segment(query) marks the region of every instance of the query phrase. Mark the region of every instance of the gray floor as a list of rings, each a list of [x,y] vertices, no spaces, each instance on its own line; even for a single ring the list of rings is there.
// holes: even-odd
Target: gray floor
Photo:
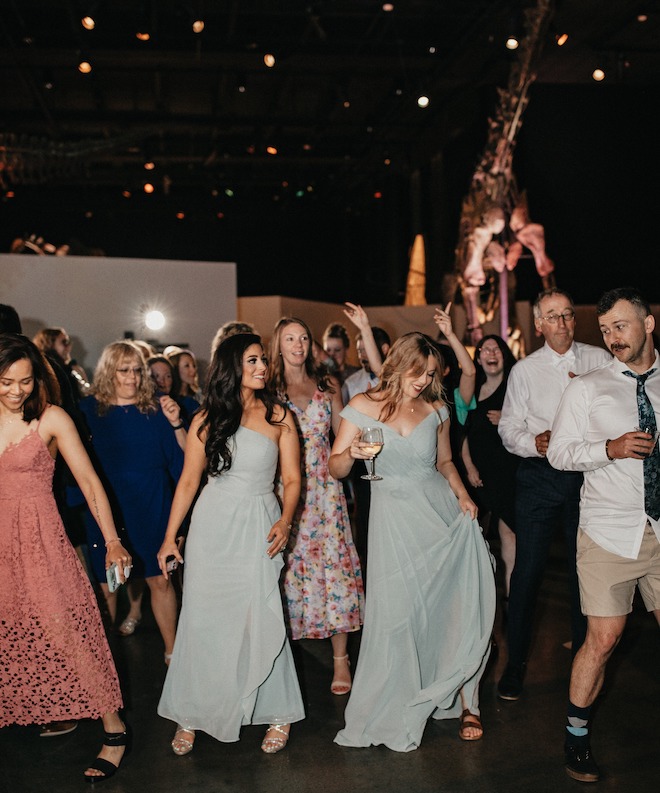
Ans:
[[[563,723],[571,653],[562,645],[569,635],[561,551],[557,544],[548,567],[539,608],[539,620],[523,698],[514,704],[498,701],[494,686],[506,660],[499,612],[494,636],[495,648],[482,687],[482,715],[486,734],[481,742],[467,743],[458,740],[457,721],[429,723],[420,750],[403,754],[382,748],[344,749],[331,742],[342,723],[346,698],[330,694],[331,654],[328,642],[302,641],[296,649],[307,706],[307,719],[293,727],[289,746],[277,755],[264,755],[259,749],[263,727],[245,727],[239,743],[221,744],[201,733],[191,755],[179,759],[169,748],[174,726],[156,715],[156,707],[165,673],[160,642],[153,621],[147,618],[133,637],[110,639],[124,685],[128,719],[134,731],[134,749],[119,773],[101,788],[108,793],[153,791],[158,793],[248,791],[256,793],[343,793],[347,791],[403,791],[407,793],[516,793],[559,793],[585,786],[566,777],[562,763]],[[608,670],[606,689],[599,703],[593,735],[594,753],[604,777],[593,790],[643,793],[660,790],[660,742],[656,728],[660,702],[660,636],[653,618],[636,605],[624,638]],[[100,740],[100,724],[84,721],[73,734],[60,738],[40,739],[35,727],[11,727],[0,730],[0,792],[5,793],[48,791],[62,793],[87,789],[81,771],[96,754]],[[350,650],[353,660],[357,659],[359,636],[352,636]]]

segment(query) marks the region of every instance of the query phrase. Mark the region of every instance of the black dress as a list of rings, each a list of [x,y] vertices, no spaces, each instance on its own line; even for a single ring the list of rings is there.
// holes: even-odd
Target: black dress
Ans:
[[[491,423],[487,415],[490,410],[501,410],[506,390],[506,384],[504,380],[490,396],[477,402],[476,408],[469,413],[467,423],[467,434],[471,458],[479,472],[483,483],[479,496],[485,507],[491,511],[492,517],[501,519],[515,532],[515,485],[516,471],[520,458],[506,450],[498,433],[497,426]]]

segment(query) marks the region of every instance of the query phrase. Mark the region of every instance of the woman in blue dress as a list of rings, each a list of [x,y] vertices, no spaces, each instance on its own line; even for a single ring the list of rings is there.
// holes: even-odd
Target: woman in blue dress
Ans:
[[[365,427],[381,428],[384,440],[376,465],[381,481],[373,481],[369,522],[368,587],[362,640],[352,693],[345,712],[346,726],[334,739],[339,745],[360,747],[383,744],[396,751],[409,751],[418,747],[428,718],[443,719],[460,717],[459,735],[464,741],[482,738],[478,686],[488,657],[495,610],[495,583],[491,556],[476,519],[476,509],[452,462],[449,435],[449,413],[442,397],[442,360],[431,338],[415,331],[398,338],[383,364],[378,387],[354,397],[342,412],[342,419],[330,460],[330,471],[336,478],[348,475],[356,459],[370,459],[369,448],[361,439]]]
[[[110,499],[117,527],[123,527],[122,540],[131,553],[133,560],[132,580],[144,578],[150,589],[152,610],[164,641],[165,661],[169,662],[173,646],[176,627],[177,602],[173,586],[161,576],[156,556],[163,539],[172,501],[172,493],[182,469],[183,453],[176,436],[184,433],[177,404],[168,397],[162,397],[160,403],[154,399],[154,386],[139,348],[129,341],[116,341],[104,349],[95,371],[92,395],[82,400],[80,405],[91,435],[91,453]],[[117,594],[109,592],[105,579],[105,547],[95,521],[88,514],[86,522],[88,545],[93,569],[104,593],[111,619],[116,618]]]

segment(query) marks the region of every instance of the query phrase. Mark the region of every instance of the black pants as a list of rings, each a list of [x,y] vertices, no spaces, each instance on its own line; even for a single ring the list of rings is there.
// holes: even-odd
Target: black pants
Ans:
[[[574,655],[583,642],[586,634],[586,619],[581,612],[576,564],[576,538],[579,516],[579,496],[583,478],[582,473],[561,471],[552,468],[545,458],[526,458],[519,464],[516,479],[516,559],[511,579],[508,615],[508,642],[509,664],[519,666],[526,662],[531,640],[534,614],[539,591],[551,544],[558,525],[562,526],[566,547],[571,612],[572,648]]]

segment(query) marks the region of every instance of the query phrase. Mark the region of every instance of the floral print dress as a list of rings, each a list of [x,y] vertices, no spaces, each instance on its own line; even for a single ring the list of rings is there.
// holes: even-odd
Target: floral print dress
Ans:
[[[301,498],[296,512],[285,558],[284,593],[292,639],[321,639],[337,634],[359,630],[363,619],[364,600],[362,575],[358,555],[353,541],[342,483],[331,476],[328,469],[331,423],[331,397],[318,389],[304,411],[291,402],[287,403],[297,423],[303,452],[301,457],[302,477]]]

